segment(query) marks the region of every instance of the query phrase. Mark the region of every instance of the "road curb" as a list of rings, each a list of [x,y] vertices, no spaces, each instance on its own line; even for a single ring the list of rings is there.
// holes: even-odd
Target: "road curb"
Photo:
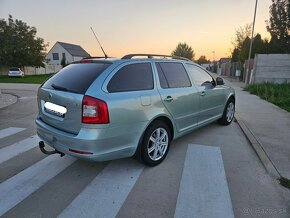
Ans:
[[[8,93],[3,93],[1,90],[0,92],[0,109],[2,109],[14,104],[17,103],[18,99],[18,96]]]
[[[239,115],[237,112],[235,115],[235,118],[238,124],[249,141],[252,147],[257,154],[262,163],[270,175],[271,175],[277,179],[281,178],[282,176],[269,157],[269,156],[265,150],[264,151],[263,145],[259,142],[255,136],[248,127]]]

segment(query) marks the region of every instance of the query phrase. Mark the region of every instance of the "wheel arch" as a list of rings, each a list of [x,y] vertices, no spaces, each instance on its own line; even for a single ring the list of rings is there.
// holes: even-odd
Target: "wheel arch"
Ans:
[[[228,97],[228,100],[227,101],[231,99],[232,100],[233,100],[235,104],[236,98],[235,100],[235,96],[236,95],[232,94]]]
[[[161,116],[154,117],[148,124],[144,129],[142,134],[139,140],[137,148],[133,156],[134,157],[138,159],[140,159],[140,157],[141,149],[140,151],[141,144],[143,140],[144,135],[149,126],[156,121],[161,121],[167,124],[170,130],[171,140],[173,140],[175,132],[173,122],[171,118],[170,118],[166,115],[159,115]]]

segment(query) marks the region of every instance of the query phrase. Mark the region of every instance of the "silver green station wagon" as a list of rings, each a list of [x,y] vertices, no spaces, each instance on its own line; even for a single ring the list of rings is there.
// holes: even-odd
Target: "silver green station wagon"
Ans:
[[[235,110],[235,94],[233,89],[225,85],[222,78],[214,78],[205,70],[191,61],[183,58],[163,55],[143,54],[130,54],[120,59],[112,58],[88,58],[68,65],[45,82],[38,90],[38,101],[39,113],[36,119],[37,132],[42,141],[38,142],[40,149],[47,154],[58,153],[62,156],[66,154],[87,160],[98,161],[103,161],[134,156],[149,166],[153,166],[162,162],[168,153],[171,141],[188,133],[195,129],[215,121],[225,126],[232,122]],[[46,150],[45,145],[51,146],[54,150]]]

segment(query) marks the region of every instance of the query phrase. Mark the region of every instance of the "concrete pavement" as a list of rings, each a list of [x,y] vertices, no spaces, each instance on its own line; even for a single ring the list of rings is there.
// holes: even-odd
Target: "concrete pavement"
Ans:
[[[13,90],[30,91],[36,91],[40,85],[38,84],[27,84],[9,83],[0,83],[0,109],[8,106],[13,104],[17,102],[17,97],[16,95],[12,94],[9,93],[9,90]],[[18,96],[18,97],[22,97],[20,96],[22,95]]]
[[[230,85],[235,89],[237,102],[236,103],[236,119],[244,132],[269,173],[278,178],[283,177],[290,179],[290,138],[289,140],[290,132],[290,113],[262,99],[243,90],[244,84],[231,79]]]
[[[229,78],[225,78],[230,85],[235,89],[237,98],[236,107],[236,114],[235,118],[245,134],[267,170],[270,174],[278,178],[283,177],[290,179],[290,141],[288,137],[290,134],[290,113],[262,99],[243,90],[246,84],[237,81],[237,80]],[[0,89],[2,92],[0,90],[0,108],[8,106],[17,102],[17,96],[6,93],[2,93],[12,88],[15,90],[32,91],[37,91],[39,85],[35,84],[4,84],[0,84]]]
[[[188,182],[193,181],[188,177],[184,177],[185,161],[189,144],[212,146],[216,148],[220,148],[234,213],[235,217],[290,217],[290,201],[289,191],[278,184],[277,180],[268,174],[247,140],[237,123],[233,122],[230,126],[221,126],[215,123],[199,129],[173,142],[167,157],[163,163],[153,168],[145,167],[118,212],[117,217],[174,217],[179,193],[182,189],[181,181],[183,177]],[[63,169],[70,161],[66,158],[61,158],[57,155],[51,159],[40,152],[36,146],[27,151],[26,146],[38,145],[34,142],[35,128],[34,120],[37,112],[35,91],[24,90],[19,86],[7,87],[4,91],[20,97],[15,105],[0,110],[0,131],[3,138],[0,138],[0,149],[5,149],[10,159],[0,163],[0,185],[8,184],[8,180],[12,181],[19,185],[26,184],[27,189],[13,189],[4,205],[0,203],[0,207],[10,208],[16,202],[20,202],[2,216],[4,217],[56,217],[85,191],[87,187],[91,188],[90,184],[94,184],[94,179],[103,173],[118,161],[93,163],[77,160]],[[191,174],[205,168],[214,170],[215,165],[195,165],[195,171],[190,170]],[[209,176],[208,187],[215,185],[218,180],[210,178],[212,173],[203,173],[204,176]],[[28,183],[19,181],[36,175],[42,177],[41,181],[33,179]],[[140,164],[130,158],[123,161],[137,168]],[[214,159],[212,155],[204,155],[210,164]],[[113,185],[114,181],[111,177],[108,183]],[[120,169],[115,172],[122,172],[122,165]],[[41,166],[46,165],[45,172]],[[23,200],[22,193],[27,197]],[[8,130],[13,134],[8,136]],[[90,202],[83,202],[85,206]],[[44,179],[48,180],[44,185]],[[117,205],[117,201],[111,202]],[[193,164],[189,159],[189,164]],[[47,169],[49,174],[45,174]]]

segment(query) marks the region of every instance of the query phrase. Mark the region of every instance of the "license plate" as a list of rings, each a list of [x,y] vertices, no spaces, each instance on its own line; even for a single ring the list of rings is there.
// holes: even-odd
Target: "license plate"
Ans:
[[[60,117],[64,117],[67,111],[68,110],[64,107],[50,102],[45,102],[44,107],[45,112],[46,112],[53,115]]]

